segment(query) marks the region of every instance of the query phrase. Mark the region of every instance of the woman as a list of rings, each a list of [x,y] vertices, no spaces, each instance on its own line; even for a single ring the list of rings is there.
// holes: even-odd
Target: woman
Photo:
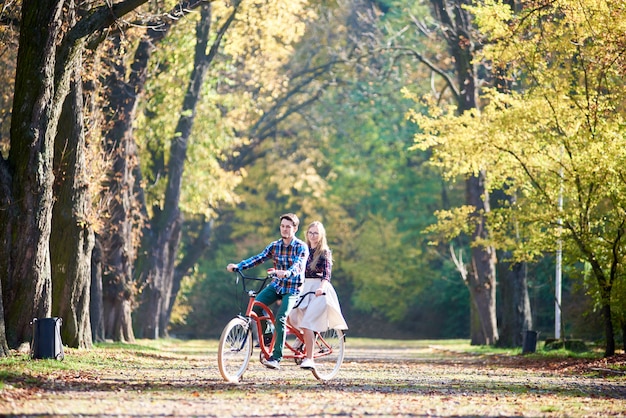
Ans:
[[[315,221],[308,226],[306,234],[306,241],[309,248],[309,253],[305,273],[305,281],[301,290],[299,299],[289,316],[289,320],[292,325],[303,332],[306,356],[299,367],[310,370],[316,366],[313,359],[314,332],[323,332],[329,329],[347,329],[347,325],[343,317],[335,290],[331,284],[332,255],[327,243],[325,228],[321,222]]]

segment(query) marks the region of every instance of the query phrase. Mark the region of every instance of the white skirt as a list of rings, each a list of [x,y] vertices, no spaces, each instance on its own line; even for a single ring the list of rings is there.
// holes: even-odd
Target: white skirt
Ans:
[[[340,329],[344,330],[348,329],[347,325],[343,316],[341,310],[337,295],[331,283],[327,281],[324,284],[324,289],[325,295],[316,296],[315,292],[320,286],[321,279],[313,278],[306,278],[300,292],[300,296],[295,306],[289,314],[289,321],[291,325],[300,330],[304,328],[319,332],[323,332],[329,329]]]

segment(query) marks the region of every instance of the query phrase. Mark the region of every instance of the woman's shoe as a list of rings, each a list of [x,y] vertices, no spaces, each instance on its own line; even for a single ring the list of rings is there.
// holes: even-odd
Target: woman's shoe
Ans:
[[[300,365],[300,368],[308,370],[315,369],[315,364],[314,360],[309,358],[305,358]]]

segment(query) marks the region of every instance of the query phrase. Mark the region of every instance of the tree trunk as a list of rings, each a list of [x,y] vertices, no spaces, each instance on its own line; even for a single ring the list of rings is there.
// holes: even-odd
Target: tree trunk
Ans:
[[[109,104],[104,109],[105,119],[103,148],[111,160],[111,169],[103,188],[103,201],[107,202],[104,219],[108,222],[103,228],[100,237],[103,265],[102,278],[105,326],[105,337],[118,341],[133,342],[134,338],[130,310],[126,306],[131,306],[135,296],[135,289],[132,270],[136,255],[134,242],[141,216],[141,212],[133,195],[135,184],[134,172],[136,165],[136,146],[134,142],[132,129],[127,127],[135,119],[137,99],[129,100],[130,96],[135,96],[133,88],[126,83],[126,67],[123,60],[121,33],[112,37],[108,59],[103,59],[103,64],[107,69],[107,76],[104,82],[105,102]]]
[[[480,322],[483,339],[478,345],[491,345],[496,343],[499,339],[496,314],[496,278],[495,274],[496,256],[494,248],[473,244],[472,249],[472,257],[471,264],[468,274],[468,284],[472,298],[475,304]],[[466,181],[467,202],[475,208],[474,217],[475,227],[471,239],[473,243],[487,238],[488,234],[486,224],[485,213],[489,212],[489,198],[484,183],[484,172],[478,177],[472,177]]]
[[[469,294],[470,300],[470,342],[471,345],[482,345],[485,339],[483,331],[482,332],[481,322],[476,303],[470,290]]]
[[[604,356],[607,357],[613,356],[615,353],[615,342],[611,311],[610,303],[603,303],[602,310],[604,319],[606,342],[606,344]]]
[[[90,316],[91,255],[94,243],[94,233],[89,222],[91,202],[85,169],[85,149],[82,84],[77,71],[71,86],[71,92],[65,100],[55,143],[55,170],[57,174],[55,188],[56,200],[53,211],[51,241],[55,243],[50,248],[53,289],[53,315],[63,318],[62,337],[64,344],[78,348],[92,348],[92,340]]]
[[[102,247],[99,241],[99,237],[96,237],[91,261],[91,273],[90,314],[92,338],[94,342],[102,342],[106,340],[103,299],[102,272]]]
[[[204,221],[198,236],[192,245],[186,249],[184,258],[180,262],[175,268],[170,302],[166,314],[164,322],[165,325],[169,324],[172,311],[183,278],[187,276],[208,247],[209,247],[212,233],[213,221],[208,222]]]
[[[11,225],[10,255],[0,263],[8,263],[0,270],[8,272],[2,279],[8,345],[13,348],[31,339],[32,333],[30,322],[35,317],[50,317],[52,304],[50,258],[48,248],[51,229],[51,221],[53,201],[52,187],[54,179],[52,168],[54,140],[61,103],[52,99],[56,96],[54,72],[56,56],[55,42],[61,30],[63,22],[61,18],[64,2],[55,0],[24,0],[22,7],[22,17],[17,64],[11,127],[11,146],[8,163],[11,174],[10,197],[12,209],[1,216],[12,216],[2,224]]]
[[[3,297],[8,344],[13,347],[31,339],[32,331],[30,324],[33,317],[47,317],[51,315],[52,303],[52,284],[49,247],[53,206],[53,163],[54,143],[62,107],[69,90],[69,84],[87,36],[105,27],[147,1],[145,0],[127,0],[111,5],[107,4],[84,16],[76,25],[72,25],[75,2],[59,0],[23,0],[21,8],[20,34],[11,125],[10,152],[6,166],[2,171],[2,181],[11,181],[2,185],[2,190],[9,190],[10,210],[0,211],[1,224],[10,230],[8,256],[0,260],[0,271],[7,273],[2,277]]]
[[[472,258],[468,276],[468,284],[471,296],[481,322],[481,330],[471,330],[472,337],[484,335],[479,344],[494,344],[498,339],[496,312],[495,273],[496,258],[494,248],[477,243],[488,237],[485,216],[489,211],[489,197],[484,185],[486,173],[482,172],[466,180],[466,202],[475,208],[474,214],[476,227],[471,237]],[[441,32],[447,42],[450,54],[454,59],[455,74],[458,86],[457,104],[460,113],[473,109],[478,108],[477,72],[473,57],[479,41],[473,37],[476,31],[472,24],[472,16],[464,6],[472,4],[470,0],[431,0],[435,17],[441,26]]]
[[[2,297],[2,287],[0,284],[0,357],[7,357],[10,353],[7,341],[5,327],[4,315],[4,311]]]
[[[622,341],[623,346],[622,348],[626,353],[626,321],[622,321],[621,323]]]
[[[600,290],[602,302],[601,303],[601,308],[603,315],[604,320],[605,332],[606,343],[604,356],[607,357],[613,356],[615,353],[615,346],[616,348],[614,333],[610,300],[611,288],[606,286],[601,285]]]
[[[107,338],[122,338],[126,341],[134,340],[130,307],[135,303],[136,295],[133,268],[133,264],[136,259],[135,242],[138,241],[137,235],[147,216],[143,194],[140,185],[141,171],[137,164],[137,149],[134,139],[133,123],[136,119],[137,106],[147,78],[149,61],[156,44],[168,34],[172,24],[178,21],[176,18],[199,6],[201,0],[193,0],[180,3],[167,15],[173,18],[167,23],[148,28],[144,37],[136,49],[128,80],[122,53],[114,53],[109,61],[109,75],[103,82],[106,96],[105,101],[109,104],[106,113],[111,116],[103,133],[105,140],[105,148],[113,160],[113,169],[107,182],[106,200],[109,204],[108,211],[111,215],[102,235],[103,292],[107,301],[103,305]],[[122,41],[119,35],[113,39],[114,50],[120,50]]]
[[[499,284],[501,299],[500,303],[502,316],[499,339],[497,345],[501,347],[523,347],[524,332],[533,328],[530,302],[528,293],[527,276],[527,263],[520,263],[502,262],[498,271],[500,279]],[[495,202],[508,202],[509,205],[515,206],[517,202],[517,197],[515,193],[507,193],[504,191],[500,190],[493,193]],[[502,260],[507,260],[511,259],[512,255],[510,251],[505,251],[502,255]],[[506,90],[502,86],[501,90]]]
[[[532,329],[532,318],[527,283],[527,272],[526,263],[501,263],[501,271],[499,283],[501,302],[502,317],[500,337],[498,344],[499,347],[522,347],[524,332]],[[507,258],[511,255],[507,254],[502,257]]]
[[[178,207],[168,209],[166,214],[161,212],[152,219],[156,228],[153,233],[146,234],[143,238],[149,237],[155,239],[151,243],[150,253],[137,265],[141,267],[147,266],[147,275],[142,280],[145,284],[142,295],[141,304],[136,316],[136,325],[139,337],[154,339],[168,335],[164,321],[168,311],[173,283],[174,264],[181,235],[181,226],[182,220]],[[159,222],[159,219],[169,219],[165,222]]]
[[[4,159],[0,154],[0,209],[0,244],[0,281],[0,357],[8,356],[9,350],[6,333],[3,297],[2,296],[2,287],[4,282],[1,278],[8,276],[10,265],[4,261],[9,259],[10,253],[12,232],[10,219],[12,218],[9,214],[13,212],[10,198],[11,194],[10,190],[11,176],[8,167]]]
[[[219,30],[208,53],[207,49],[211,26],[211,3],[201,3],[201,16],[197,26],[197,41],[195,50],[194,67],[184,100],[180,118],[175,131],[177,135],[172,140],[167,170],[167,185],[162,208],[156,208],[150,227],[144,232],[141,259],[137,265],[143,289],[141,304],[136,316],[136,323],[139,335],[144,338],[158,338],[167,335],[167,329],[174,276],[174,265],[180,243],[182,220],[179,208],[180,194],[187,149],[187,145],[194,121],[196,107],[208,68],[216,54],[224,34],[234,19],[239,3],[235,2],[231,15]]]

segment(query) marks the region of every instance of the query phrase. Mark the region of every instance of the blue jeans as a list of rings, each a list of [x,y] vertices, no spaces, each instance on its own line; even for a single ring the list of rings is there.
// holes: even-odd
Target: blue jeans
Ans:
[[[256,296],[255,300],[260,302],[269,307],[274,303],[282,299],[282,302],[276,314],[276,325],[275,323],[276,340],[273,351],[272,356],[276,361],[281,361],[283,354],[283,348],[286,340],[285,329],[285,322],[288,315],[297,300],[297,295],[286,294],[280,295],[276,293],[275,289],[271,286],[267,286]],[[255,308],[254,311],[259,315],[261,315],[261,311]],[[265,330],[265,324],[262,324],[262,328]]]

